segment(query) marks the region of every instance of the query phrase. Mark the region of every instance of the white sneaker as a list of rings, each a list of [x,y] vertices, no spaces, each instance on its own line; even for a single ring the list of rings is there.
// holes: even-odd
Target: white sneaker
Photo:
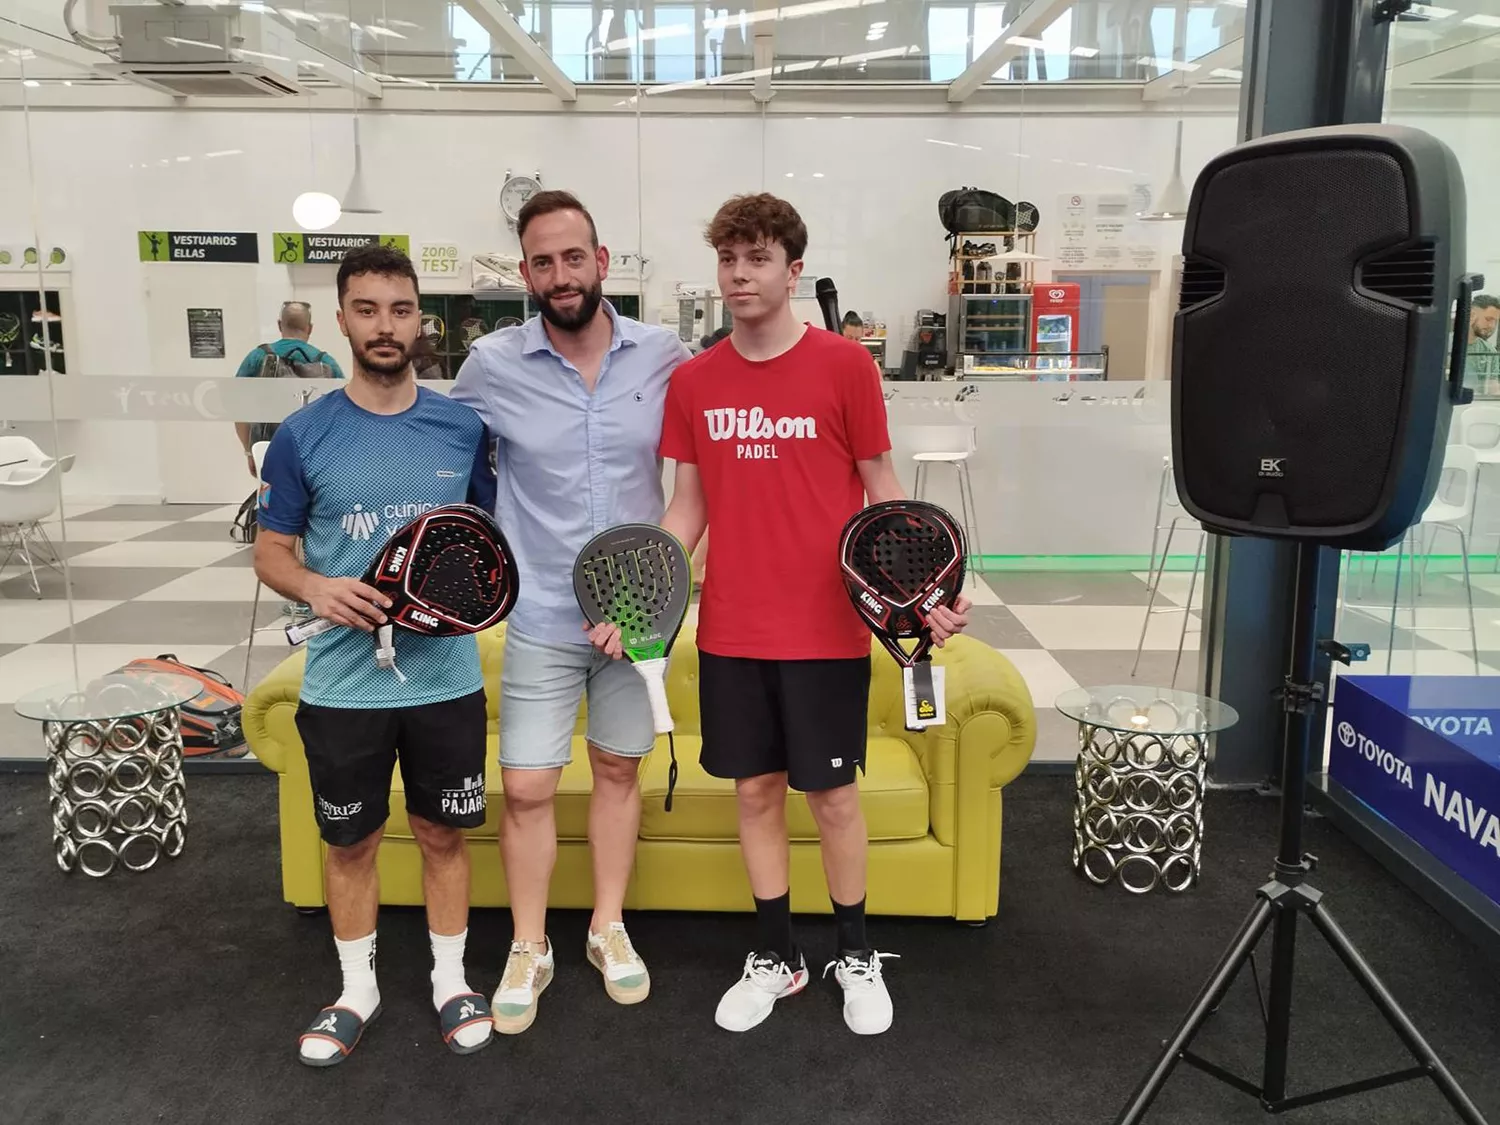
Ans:
[[[723,995],[716,1010],[715,1021],[720,1027],[733,1032],[746,1032],[765,1020],[778,999],[796,994],[807,986],[809,975],[803,956],[798,952],[795,968],[773,953],[752,953],[747,957],[741,979]]]
[[[496,1031],[505,1034],[519,1034],[529,1028],[536,1018],[539,997],[551,982],[554,974],[554,953],[548,940],[544,952],[536,950],[531,942],[513,941],[500,984],[492,998],[491,1009]]]
[[[890,1028],[893,1018],[893,1005],[882,976],[881,961],[900,956],[895,954],[872,952],[846,953],[825,966],[824,977],[832,967],[844,994],[843,1012],[846,1024],[855,1034],[872,1035],[883,1033]]]
[[[643,960],[633,947],[623,922],[612,922],[604,934],[589,933],[586,945],[587,960],[601,972],[608,996],[618,1003],[626,1005],[642,1002],[650,993],[650,977]]]

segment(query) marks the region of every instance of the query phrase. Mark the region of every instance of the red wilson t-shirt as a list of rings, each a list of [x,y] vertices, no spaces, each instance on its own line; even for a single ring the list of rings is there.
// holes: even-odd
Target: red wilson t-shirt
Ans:
[[[871,632],[854,611],[842,581],[839,557],[840,535],[847,520],[866,503],[856,462],[876,457],[891,448],[879,376],[865,348],[841,336],[810,326],[793,349],[765,363],[748,361],[726,340],[675,370],[666,400],[661,456],[698,466],[706,499],[709,545],[697,640],[700,649],[717,655],[766,659],[855,658],[869,653]]]

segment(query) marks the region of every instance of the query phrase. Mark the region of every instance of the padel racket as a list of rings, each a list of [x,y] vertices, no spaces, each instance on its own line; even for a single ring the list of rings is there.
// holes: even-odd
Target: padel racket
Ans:
[[[623,652],[645,680],[656,732],[668,734],[671,760],[665,809],[670,812],[677,775],[672,719],[665,689],[667,657],[684,621],[691,596],[691,563],[681,542],[657,525],[627,524],[611,528],[590,540],[580,553],[574,567],[574,592],[589,626],[612,622],[619,630]]]
[[[361,580],[391,600],[387,624],[376,629],[377,663],[394,670],[393,626],[428,636],[453,636],[478,632],[501,622],[513,607],[520,583],[513,554],[492,518],[482,509],[466,503],[435,507],[396,530],[372,562]],[[289,625],[285,633],[293,645],[336,626],[325,618]]]
[[[874,504],[855,514],[846,525],[841,540],[841,565],[846,586],[855,608],[901,667],[911,668],[917,720],[932,721],[939,717],[930,661],[932,638],[926,616],[938,605],[951,607],[963,587],[966,551],[962,530],[950,514],[938,506],[921,501],[904,500]],[[916,645],[908,651],[901,642],[915,638]]]

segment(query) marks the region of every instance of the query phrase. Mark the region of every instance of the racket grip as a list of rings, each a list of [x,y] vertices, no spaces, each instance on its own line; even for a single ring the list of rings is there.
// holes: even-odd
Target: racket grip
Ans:
[[[316,618],[309,621],[288,625],[284,630],[289,644],[296,645],[301,643],[312,637],[335,627],[335,623],[326,619]]]
[[[645,680],[656,733],[660,734],[673,732],[674,727],[665,687],[665,676],[667,661],[664,657],[638,662],[634,666]]]

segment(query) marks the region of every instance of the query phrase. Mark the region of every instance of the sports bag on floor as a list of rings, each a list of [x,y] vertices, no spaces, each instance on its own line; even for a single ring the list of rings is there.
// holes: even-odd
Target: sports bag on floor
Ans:
[[[118,670],[122,673],[165,673],[187,677],[197,681],[202,687],[201,694],[181,705],[181,730],[185,757],[197,760],[224,758],[230,759],[243,757],[248,751],[242,725],[243,694],[215,671],[184,664],[172,654],[163,654],[153,658],[137,658]]]

